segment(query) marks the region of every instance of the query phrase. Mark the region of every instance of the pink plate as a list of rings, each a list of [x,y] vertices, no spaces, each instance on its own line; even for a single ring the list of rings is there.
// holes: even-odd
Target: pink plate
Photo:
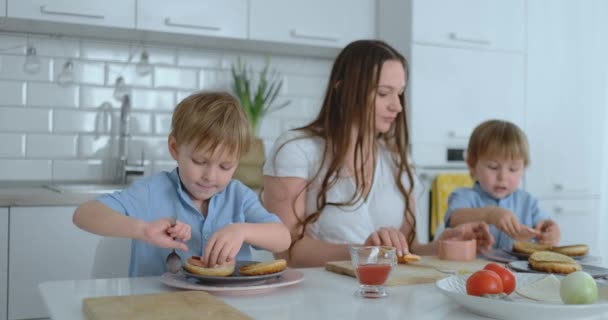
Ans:
[[[227,295],[250,295],[264,293],[282,287],[296,284],[304,280],[304,275],[299,271],[288,268],[280,277],[263,281],[252,283],[237,284],[205,283],[201,283],[194,279],[188,277],[181,273],[174,274],[166,272],[160,277],[162,283],[175,288],[206,291],[214,294]]]

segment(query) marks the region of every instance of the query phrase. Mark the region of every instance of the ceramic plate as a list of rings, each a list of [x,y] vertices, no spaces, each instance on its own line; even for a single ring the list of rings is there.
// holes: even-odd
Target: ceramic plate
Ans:
[[[592,277],[596,278],[600,278],[608,276],[608,269],[606,268],[591,265],[581,264],[583,271],[589,273]],[[527,261],[513,261],[508,263],[508,267],[516,271],[524,272],[539,273],[546,274],[546,272],[539,271],[532,269]]]
[[[471,312],[483,316],[498,319],[579,319],[598,315],[608,311],[608,297],[602,296],[596,303],[587,305],[568,305],[557,303],[541,302],[526,298],[514,293],[509,296],[513,301],[491,299],[487,298],[472,296],[466,294],[466,280],[468,276],[453,275],[436,282],[437,288],[452,301],[462,306]],[[515,273],[518,288],[540,280],[546,276],[545,274],[523,273]]]
[[[244,276],[239,273],[239,268],[243,266],[248,264],[257,263],[257,261],[237,261],[235,265],[235,269],[234,273],[230,276],[222,277],[224,276],[207,276],[195,274],[191,273],[184,269],[181,272],[186,276],[197,280],[202,283],[211,283],[228,284],[232,284],[250,282],[262,282],[265,280],[279,277],[284,271],[279,272],[271,274],[255,276]]]
[[[529,258],[530,254],[523,253],[517,252],[507,249],[502,249],[504,252],[521,260],[526,260]],[[587,256],[588,257],[587,253],[586,255],[580,256],[574,256],[570,258],[572,258],[576,260],[586,260]]]
[[[197,279],[188,277],[180,273],[175,274],[167,272],[161,276],[161,282],[171,287],[190,290],[200,290],[215,293],[231,295],[256,294],[262,293],[282,287],[296,284],[304,280],[304,275],[299,271],[287,268],[280,276],[252,283],[227,284],[211,283],[200,283]]]

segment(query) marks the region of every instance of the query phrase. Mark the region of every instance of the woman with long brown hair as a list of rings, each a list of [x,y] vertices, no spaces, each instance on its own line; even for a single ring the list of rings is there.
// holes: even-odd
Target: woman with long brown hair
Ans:
[[[404,93],[406,88],[408,67],[406,59],[388,44],[377,40],[360,40],[347,45],[335,59],[319,115],[310,124],[287,132],[277,139],[264,168],[264,185],[263,198],[265,206],[280,217],[292,232],[292,244],[289,250],[281,254],[293,266],[319,266],[328,261],[349,259],[348,244],[385,245],[396,247],[399,257],[410,252],[423,255],[437,253],[437,243],[422,244],[417,241],[413,198],[414,174],[409,166],[408,153],[409,141]],[[444,231],[442,238],[463,237],[480,239],[483,246],[493,241],[484,223],[472,223]]]

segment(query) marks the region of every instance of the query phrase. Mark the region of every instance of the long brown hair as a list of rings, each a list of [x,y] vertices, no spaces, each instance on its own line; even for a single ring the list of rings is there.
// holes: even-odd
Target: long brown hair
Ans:
[[[384,61],[395,60],[402,63],[407,79],[408,69],[407,61],[400,53],[383,41],[373,40],[360,40],[351,43],[342,50],[334,62],[320,111],[316,119],[306,126],[296,129],[304,132],[308,137],[320,137],[325,141],[322,159],[319,169],[314,178],[310,180],[301,192],[305,190],[318,178],[322,171],[327,167],[316,201],[316,211],[303,219],[299,219],[298,234],[294,235],[291,247],[304,236],[307,226],[317,221],[324,208],[329,205],[338,206],[353,205],[363,197],[366,185],[364,159],[365,154],[364,145],[371,143],[375,161],[378,140],[383,141],[386,148],[391,152],[395,167],[395,182],[405,202],[404,217],[411,227],[406,239],[410,247],[416,236],[416,220],[409,200],[414,184],[413,175],[408,164],[408,147],[409,141],[404,92],[399,96],[403,108],[394,124],[388,132],[376,137],[375,120],[375,95]],[[347,151],[350,146],[353,132],[357,132],[355,141],[354,164],[356,170],[361,169],[360,174],[354,174],[356,191],[349,201],[337,203],[327,201],[326,193],[337,182],[339,171],[345,167]],[[401,178],[405,172],[409,181],[409,191],[403,184]]]

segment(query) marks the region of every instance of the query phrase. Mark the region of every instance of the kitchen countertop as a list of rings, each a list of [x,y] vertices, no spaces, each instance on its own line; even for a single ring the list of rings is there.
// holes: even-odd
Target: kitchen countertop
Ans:
[[[48,181],[31,181],[25,182],[19,181],[17,182],[0,182],[0,207],[23,206],[73,206],[78,205],[89,200],[95,199],[100,193],[75,193],[77,192],[62,193],[43,187],[46,184],[52,183]],[[81,183],[79,182],[71,182],[74,183]]]

